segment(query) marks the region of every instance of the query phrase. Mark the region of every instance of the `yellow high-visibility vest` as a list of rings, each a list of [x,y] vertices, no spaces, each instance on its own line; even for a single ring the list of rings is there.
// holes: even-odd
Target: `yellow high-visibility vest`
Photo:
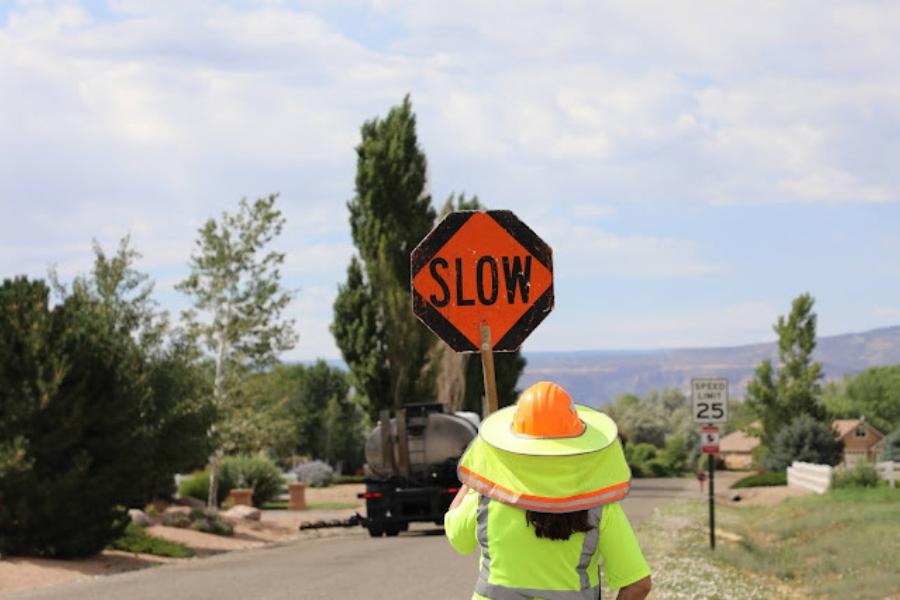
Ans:
[[[615,589],[628,585],[650,575],[650,571],[627,519],[618,503],[614,502],[588,509],[589,523],[595,527],[586,533],[575,533],[566,541],[538,538],[533,527],[526,522],[524,509],[502,503],[471,490],[460,505],[445,515],[445,532],[455,551],[466,555],[479,547],[481,552],[480,568],[473,598],[495,600],[523,600],[537,598],[548,600],[593,600],[599,598],[600,583],[599,564],[602,555],[607,585]]]

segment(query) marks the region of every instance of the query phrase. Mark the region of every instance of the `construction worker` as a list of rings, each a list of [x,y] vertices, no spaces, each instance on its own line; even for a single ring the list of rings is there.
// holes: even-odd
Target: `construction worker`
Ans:
[[[619,590],[618,599],[641,600],[651,591],[650,572],[628,520],[618,502],[629,492],[630,474],[613,421],[597,410],[574,404],[567,391],[555,384],[541,381],[522,393],[516,405],[499,410],[484,420],[478,436],[464,453],[457,470],[462,486],[445,517],[445,533],[454,550],[464,555],[481,548],[480,572],[472,598],[498,600],[521,600],[535,598],[550,600],[593,600],[600,597],[599,564],[602,555],[607,586]]]

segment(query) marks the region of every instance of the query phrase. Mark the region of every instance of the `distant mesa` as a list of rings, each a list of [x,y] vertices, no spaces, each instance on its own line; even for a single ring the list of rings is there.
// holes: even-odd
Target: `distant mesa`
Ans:
[[[777,362],[777,347],[774,341],[769,343],[719,348],[674,349],[646,351],[588,351],[543,353],[539,352],[525,353],[528,363],[519,384],[522,389],[540,380],[553,380],[567,389],[578,402],[598,407],[611,403],[617,396],[626,393],[642,395],[654,389],[679,388],[688,393],[692,377],[724,377],[729,379],[731,396],[743,396],[756,366],[767,357]],[[826,380],[840,379],[845,375],[853,375],[869,367],[900,364],[900,325],[870,331],[819,338],[815,358],[823,364]]]

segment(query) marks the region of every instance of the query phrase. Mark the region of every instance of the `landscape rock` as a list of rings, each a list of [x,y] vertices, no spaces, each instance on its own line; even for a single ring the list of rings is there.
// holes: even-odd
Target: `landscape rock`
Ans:
[[[186,515],[190,515],[191,511],[192,510],[190,506],[169,506],[164,512],[164,514],[171,514],[180,513]]]
[[[207,505],[207,503],[195,498],[191,497],[182,497],[174,500],[174,503],[180,506],[185,506],[190,508],[205,509]]]
[[[261,510],[251,506],[237,505],[222,513],[221,516],[230,519],[240,520],[241,519],[257,521],[261,521]]]
[[[141,527],[147,527],[151,525],[151,520],[149,516],[143,511],[139,509],[130,509],[128,513],[132,523]]]

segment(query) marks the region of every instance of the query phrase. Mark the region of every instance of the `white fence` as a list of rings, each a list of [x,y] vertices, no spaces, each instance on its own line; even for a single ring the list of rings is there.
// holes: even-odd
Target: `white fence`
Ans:
[[[892,488],[896,487],[897,475],[897,470],[900,469],[900,463],[889,461],[876,463],[876,467],[881,478],[887,481]]]
[[[833,467],[827,465],[823,465],[794,461],[791,466],[787,468],[787,479],[789,487],[796,487],[809,490],[819,494],[824,494],[829,488],[831,484],[833,473]]]

